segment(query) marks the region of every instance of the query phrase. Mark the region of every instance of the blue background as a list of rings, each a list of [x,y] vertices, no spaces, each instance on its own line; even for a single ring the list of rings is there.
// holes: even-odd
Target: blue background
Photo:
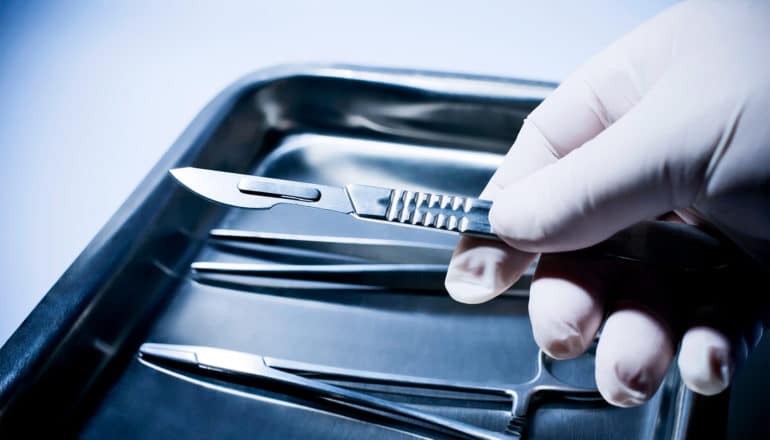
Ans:
[[[672,2],[562,1],[531,2],[509,1],[293,1],[262,2],[127,1],[95,2],[3,1],[0,5],[0,166],[0,341],[1,345],[114,212],[193,117],[218,91],[247,72],[279,63],[322,61],[466,72],[561,81],[585,59]]]

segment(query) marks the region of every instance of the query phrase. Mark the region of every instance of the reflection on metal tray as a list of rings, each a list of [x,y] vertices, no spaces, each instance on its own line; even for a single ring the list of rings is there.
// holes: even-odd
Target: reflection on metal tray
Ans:
[[[537,402],[546,399],[598,404],[603,402],[597,388],[572,385],[557,378],[551,371],[552,361],[541,350],[536,354],[537,368],[532,378],[518,384],[492,384],[454,381],[362,370],[355,370],[265,357],[253,354],[215,348],[172,344],[145,343],[139,348],[143,364],[159,370],[165,369],[159,364],[167,364],[167,368],[182,367],[206,375],[214,375],[234,383],[261,381],[274,386],[281,385],[310,400],[330,402],[342,407],[341,415],[346,415],[345,409],[353,409],[355,413],[384,418],[389,422],[409,424],[414,427],[432,429],[434,434],[484,440],[502,439],[521,436]],[[434,413],[428,410],[414,407],[421,397],[424,405],[460,406],[465,409],[491,410],[495,403],[502,403],[504,409],[510,408],[508,423],[497,429],[484,428]],[[409,405],[374,396],[372,392],[384,393],[390,397],[395,396],[407,397]]]
[[[222,230],[256,232],[275,238],[283,234],[356,238],[394,243],[425,243],[424,262],[416,252],[409,264],[446,264],[442,253],[454,246],[457,236],[358,220],[333,212],[312,212],[285,205],[263,212],[227,208],[206,202],[177,185],[167,173],[170,168],[192,166],[331,185],[356,183],[473,196],[478,194],[512,142],[525,116],[553,89],[553,84],[460,75],[336,66],[274,68],[247,77],[230,87],[206,107],[10,340],[0,355],[0,433],[54,429],[87,438],[165,437],[290,438],[408,438],[434,436],[378,417],[338,413],[306,402],[281,389],[241,386],[212,378],[147,367],[136,356],[143,341],[214,347],[332,367],[482,384],[519,383],[533,376],[537,351],[528,325],[526,298],[510,295],[473,307],[455,303],[445,295],[418,289],[360,286],[342,279],[288,280],[269,276],[254,280],[237,274],[204,280],[189,269],[192,262],[298,265],[392,263],[392,254],[358,250],[346,255],[337,243],[292,245],[273,240],[246,244],[223,237]],[[571,438],[692,438],[724,429],[722,400],[697,399],[685,390],[673,368],[660,391],[644,406],[626,410],[577,402],[544,402],[529,421],[527,435],[534,438],[563,438],[567,429]],[[505,411],[452,408],[453,418],[489,429],[507,423]],[[593,386],[590,358],[586,361],[553,364],[555,375],[571,384]],[[48,423],[31,426],[22,422],[33,416]]]

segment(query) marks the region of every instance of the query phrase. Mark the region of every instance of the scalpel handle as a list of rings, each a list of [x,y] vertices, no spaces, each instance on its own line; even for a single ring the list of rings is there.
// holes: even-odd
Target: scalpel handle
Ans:
[[[708,272],[726,268],[734,252],[728,244],[703,230],[687,224],[662,221],[643,221],[621,231],[604,241],[593,246],[573,252],[588,257],[617,258],[622,260],[635,261],[669,270],[696,272]],[[457,232],[466,235],[495,240],[501,240],[493,231],[487,216],[492,205],[490,201],[454,195],[446,195],[360,185],[347,185],[347,191],[357,216],[365,218]]]
[[[500,240],[493,232],[487,216],[493,202],[464,196],[435,194],[430,193],[359,185],[348,185],[346,188],[356,213],[359,217],[458,232],[463,234],[496,240]]]

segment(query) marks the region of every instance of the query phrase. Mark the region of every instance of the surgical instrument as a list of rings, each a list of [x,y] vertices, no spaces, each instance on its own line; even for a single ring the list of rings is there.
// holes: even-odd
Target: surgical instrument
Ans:
[[[143,343],[139,351],[141,360],[179,363],[204,371],[213,371],[237,381],[237,377],[266,380],[292,388],[298,393],[371,411],[399,420],[407,420],[453,436],[478,439],[498,439],[520,435],[535,398],[547,395],[569,399],[602,401],[596,389],[569,385],[555,377],[546,366],[546,356],[538,351],[536,373],[531,379],[523,383],[498,386],[468,382],[462,382],[339,368],[278,359],[240,352],[209,347],[152,343]],[[510,418],[506,432],[497,432],[393,402],[341,386],[325,383],[324,379],[397,386],[425,391],[448,392],[485,396],[489,399],[503,399],[510,403]]]
[[[385,263],[363,264],[277,264],[220,262],[199,261],[191,264],[191,268],[196,275],[215,274],[273,278],[324,282],[382,287],[395,289],[429,291],[444,291],[444,280],[447,270],[447,265],[435,264],[399,264]],[[526,293],[526,287],[531,281],[531,274],[525,274],[509,291],[521,296]]]
[[[325,209],[353,215],[357,218],[455,232],[499,241],[488,221],[488,214],[493,202],[469,197],[434,194],[355,184],[339,187],[298,182],[188,167],[170,170],[171,174],[190,190],[208,199],[222,204],[244,208],[265,209],[284,203]],[[639,262],[675,270],[692,271],[711,271],[723,268],[729,263],[722,242],[701,229],[685,224],[661,221],[645,221],[623,230],[599,244],[574,252],[594,256],[609,257]]]
[[[346,236],[337,235],[333,236],[326,235],[292,234],[232,229],[213,229],[208,236],[216,242],[273,246],[307,250],[336,256],[340,255],[354,258],[364,261],[406,264],[447,264],[454,250],[454,245],[426,242],[417,242],[404,240]]]

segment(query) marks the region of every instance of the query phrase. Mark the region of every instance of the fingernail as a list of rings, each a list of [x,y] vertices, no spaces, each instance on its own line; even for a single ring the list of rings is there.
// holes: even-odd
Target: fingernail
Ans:
[[[734,371],[734,365],[727,340],[722,336],[711,330],[705,329],[696,329],[686,333],[679,355],[678,364],[682,379],[691,390],[706,396],[718,394],[728,387]]]
[[[691,354],[683,353],[685,357],[679,362],[681,376],[683,380],[689,388],[698,393],[709,396],[717,394],[724,390],[729,385],[732,374],[733,367],[728,351],[720,347],[712,346],[707,348],[705,355],[696,357]]]
[[[619,383],[616,400],[609,402],[620,407],[633,407],[641,405],[649,399],[649,395],[643,392],[638,391]]]
[[[647,401],[652,394],[650,377],[648,373],[642,369],[628,369],[616,364],[613,369],[613,374],[605,374],[597,377],[597,383],[603,397],[611,404],[622,407],[632,407],[640,405]]]
[[[732,367],[730,363],[723,363],[720,368],[720,369],[722,380],[723,385],[727,386],[729,383],[732,376]]]
[[[582,337],[576,326],[568,322],[560,321],[561,322],[551,324],[547,326],[547,330],[537,332],[536,341],[548,355],[556,359],[566,359],[576,356],[584,350]]]
[[[451,297],[460,303],[475,304],[484,302],[493,298],[506,288],[499,276],[499,266],[504,256],[500,249],[483,247],[470,249],[454,257],[450,263],[445,282],[445,286]]]
[[[713,394],[717,394],[723,390],[729,385],[732,375],[733,366],[728,351],[720,347],[711,347],[709,350],[709,355],[711,374],[710,374],[713,384],[707,391],[709,391]]]
[[[569,280],[560,278],[553,278],[542,275],[531,283],[528,309],[534,338],[538,345],[550,356],[557,359],[566,359],[576,357],[583,353],[591,341],[602,319],[601,306],[593,295],[582,286]]]

